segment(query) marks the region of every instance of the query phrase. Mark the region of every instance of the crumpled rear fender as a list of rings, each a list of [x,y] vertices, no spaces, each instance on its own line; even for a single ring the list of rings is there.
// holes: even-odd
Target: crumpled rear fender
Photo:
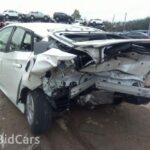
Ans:
[[[31,90],[33,90],[40,86],[42,83],[42,78],[45,74],[48,71],[55,67],[57,67],[60,61],[64,61],[73,60],[76,56],[76,55],[61,51],[61,50],[55,48],[51,48],[53,49],[48,50],[45,52],[37,55],[31,58],[27,65],[29,65],[28,66],[24,74],[23,73],[22,84],[23,86],[29,88]]]

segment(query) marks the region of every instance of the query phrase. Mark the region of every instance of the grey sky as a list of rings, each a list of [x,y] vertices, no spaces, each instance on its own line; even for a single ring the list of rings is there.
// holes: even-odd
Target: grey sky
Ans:
[[[124,20],[125,12],[127,12],[127,20],[137,19],[140,18],[144,18],[148,16],[150,16],[150,7],[149,9],[150,4],[150,0],[99,0],[11,0],[3,0],[3,1],[0,6],[0,12],[7,9],[14,9],[18,11],[27,13],[28,12],[32,10],[38,10],[48,14],[52,16],[53,12],[60,11],[65,12],[69,14],[73,14],[74,9],[78,9],[83,17],[88,19],[93,18],[100,18],[100,19],[112,21],[113,16],[115,13],[115,21],[122,21]]]

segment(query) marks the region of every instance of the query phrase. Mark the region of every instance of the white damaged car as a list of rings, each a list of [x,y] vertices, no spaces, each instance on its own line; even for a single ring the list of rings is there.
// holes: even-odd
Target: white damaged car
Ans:
[[[20,23],[8,25],[0,30],[0,88],[5,94],[25,115],[33,133],[43,133],[48,129],[52,121],[54,111],[55,112],[60,112],[70,108],[72,101],[82,105],[96,105],[110,103],[119,103],[123,100],[135,104],[144,104],[149,102],[150,94],[150,40],[124,39],[118,36],[95,29],[86,27],[51,23]],[[97,92],[102,96],[97,97]],[[105,97],[103,93],[108,93]]]

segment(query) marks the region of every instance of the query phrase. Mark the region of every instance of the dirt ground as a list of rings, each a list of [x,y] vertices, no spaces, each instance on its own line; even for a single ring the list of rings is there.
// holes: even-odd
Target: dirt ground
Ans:
[[[9,150],[150,150],[150,111],[149,106],[137,106],[125,103],[124,103],[117,107],[111,106],[101,106],[93,110],[90,110],[86,108],[74,108],[73,110],[62,115],[62,117],[57,118],[53,125],[46,134],[40,136],[40,145],[26,145],[24,144],[20,145],[16,144],[12,145],[10,144],[0,145],[0,149]],[[20,134],[28,136],[33,136],[29,128],[25,119],[24,115],[20,113],[8,99],[2,94],[0,94],[0,132],[9,135],[15,134],[16,135]]]

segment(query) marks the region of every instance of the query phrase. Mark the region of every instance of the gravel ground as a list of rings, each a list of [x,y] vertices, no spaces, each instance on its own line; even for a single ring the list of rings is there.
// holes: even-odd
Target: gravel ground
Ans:
[[[61,150],[59,149],[66,150],[150,150],[150,114],[149,105],[145,106],[138,106],[124,103],[117,107],[111,106],[101,106],[93,110],[89,110],[85,108],[73,108],[71,111],[64,114],[61,117],[57,118],[53,125],[46,134],[40,136],[40,144],[36,145],[15,144],[11,145],[11,144],[0,145],[0,149],[9,150]],[[8,136],[13,134],[16,135],[20,134],[26,136],[31,137],[33,136],[29,128],[25,119],[24,115],[20,113],[14,105],[2,94],[0,94],[0,132],[4,133]]]

